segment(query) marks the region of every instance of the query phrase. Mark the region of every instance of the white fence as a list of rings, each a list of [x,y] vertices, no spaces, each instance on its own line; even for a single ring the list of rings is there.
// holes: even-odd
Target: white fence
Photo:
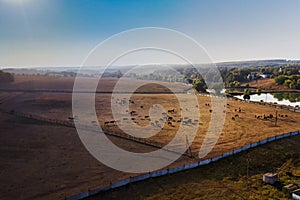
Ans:
[[[195,167],[206,165],[219,160],[240,152],[248,150],[248,149],[256,147],[263,144],[284,138],[300,134],[300,131],[294,131],[296,132],[291,132],[275,136],[253,143],[247,145],[229,152],[227,152],[222,155],[194,163],[190,164],[186,164],[182,166],[179,166],[174,168],[166,169],[149,173],[136,176],[111,184],[107,186],[103,187],[93,190],[86,191],[69,197],[66,197],[65,200],[79,200],[99,193],[105,191],[115,188],[121,187],[131,183],[140,181],[155,177],[163,176],[165,175],[183,171],[188,169],[197,168]]]

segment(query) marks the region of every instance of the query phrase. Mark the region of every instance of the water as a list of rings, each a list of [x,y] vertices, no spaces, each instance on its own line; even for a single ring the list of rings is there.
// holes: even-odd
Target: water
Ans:
[[[281,104],[283,105],[287,105],[297,107],[295,106],[300,107],[300,93],[264,93],[260,94],[254,94],[250,95],[250,100],[253,101],[261,101]],[[243,99],[243,95],[237,95],[234,97],[241,99]]]

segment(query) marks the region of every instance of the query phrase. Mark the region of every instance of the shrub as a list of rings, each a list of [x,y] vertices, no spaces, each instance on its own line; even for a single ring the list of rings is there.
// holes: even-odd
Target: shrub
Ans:
[[[12,74],[4,72],[0,70],[0,83],[2,83],[13,82],[14,80],[14,78]]]

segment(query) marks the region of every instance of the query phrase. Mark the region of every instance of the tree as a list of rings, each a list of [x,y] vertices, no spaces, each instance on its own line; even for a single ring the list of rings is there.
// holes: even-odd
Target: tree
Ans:
[[[206,92],[207,87],[203,79],[194,79],[192,84],[193,84],[194,89],[198,92]]]
[[[261,94],[261,90],[262,89],[258,88],[257,87],[256,92],[259,96]]]
[[[290,84],[293,82],[289,79],[288,79],[286,80],[285,80],[283,85],[290,87]]]
[[[250,100],[250,91],[247,87],[247,89],[244,89],[244,93],[243,98],[245,100]]]
[[[240,86],[240,82],[238,81],[234,81],[229,83],[229,87],[239,87]]]
[[[189,78],[185,78],[185,80],[186,80],[188,84],[193,84],[193,80]]]
[[[250,95],[248,94],[244,94],[243,97],[244,100],[250,100]]]
[[[297,80],[296,89],[300,89],[300,79]]]
[[[119,69],[116,73],[117,78],[121,78],[123,75]]]
[[[295,81],[291,81],[290,85],[289,83],[289,88],[293,89],[297,89],[296,88],[297,85]]]
[[[5,72],[4,72],[0,70],[0,83],[4,83],[13,82],[14,80],[14,78],[12,74]]]
[[[282,75],[279,76],[275,78],[275,82],[279,85],[285,84],[284,83],[287,78],[286,76]]]

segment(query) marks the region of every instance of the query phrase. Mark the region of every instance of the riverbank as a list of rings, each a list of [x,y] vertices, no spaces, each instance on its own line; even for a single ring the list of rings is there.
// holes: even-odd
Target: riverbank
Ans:
[[[263,93],[261,94],[251,94],[249,100],[245,100],[242,95],[229,96],[229,98],[230,98],[241,101],[259,104],[262,105],[266,105],[271,107],[289,110],[294,112],[299,110],[300,106],[300,94],[298,93]]]
[[[294,90],[287,89],[283,90],[261,90],[260,92],[252,91],[250,89],[250,95],[252,94],[267,93],[299,93],[300,95],[300,90]],[[243,95],[244,93],[244,91],[234,91],[230,92],[225,93],[232,96],[239,95]]]

